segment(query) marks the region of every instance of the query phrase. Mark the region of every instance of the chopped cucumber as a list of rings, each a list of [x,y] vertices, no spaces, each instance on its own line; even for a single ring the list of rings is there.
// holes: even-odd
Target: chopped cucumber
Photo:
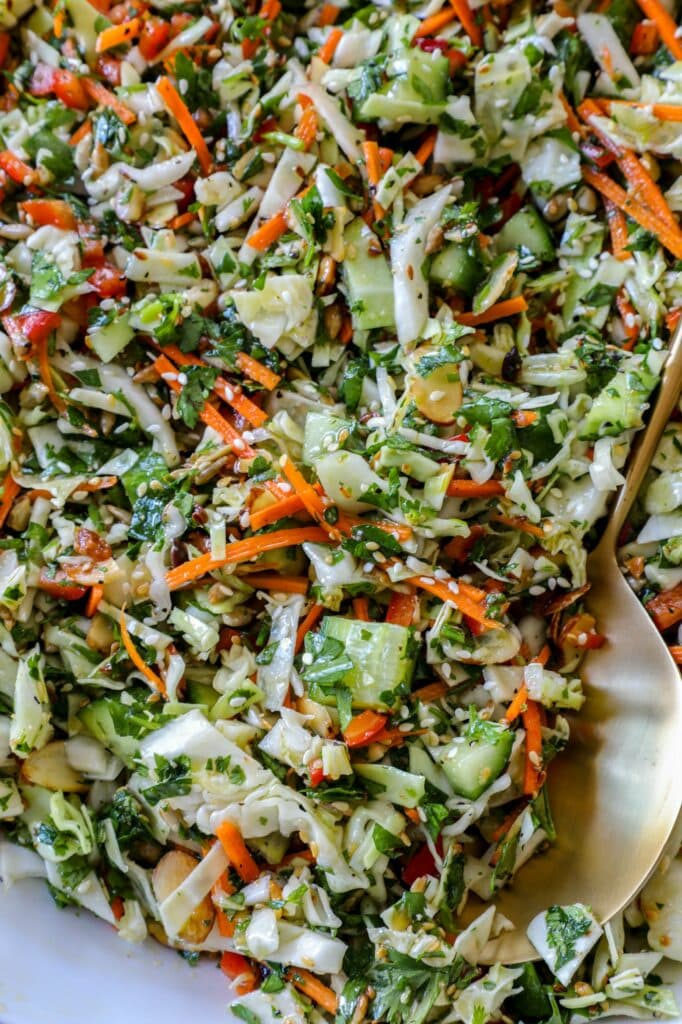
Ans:
[[[65,6],[71,18],[75,35],[88,60],[94,60],[96,53],[96,43],[99,32],[110,25],[110,21],[95,7],[86,0],[65,0]]]
[[[375,468],[379,471],[396,467],[404,474],[423,483],[441,471],[441,464],[416,451],[404,451],[392,448],[385,447],[379,452]]]
[[[422,775],[435,788],[448,796],[452,796],[452,788],[447,777],[442,769],[436,764],[428,753],[417,741],[409,745],[408,750],[410,772],[416,775]]]
[[[448,59],[437,53],[427,53],[417,48],[406,48],[389,63],[389,80],[379,91],[372,94],[362,103],[358,111],[358,120],[383,120],[397,124],[409,122],[420,124],[432,124],[437,123],[445,107],[449,77]]]
[[[325,636],[338,640],[344,644],[345,652],[353,663],[353,668],[346,672],[339,682],[351,690],[353,707],[358,709],[367,708],[387,710],[395,704],[398,697],[409,689],[415,665],[415,652],[410,629],[396,624],[347,619],[337,616],[328,616],[323,619],[321,631]],[[310,696],[323,703],[335,703],[335,697],[322,693],[313,683]]]
[[[217,702],[219,695],[213,687],[206,684],[188,680],[186,684],[186,693],[185,698],[188,703],[202,705],[211,708]]]
[[[424,795],[425,789],[425,776],[403,771],[390,765],[378,764],[354,764],[353,769],[360,777],[381,788],[375,795],[385,797],[392,802],[400,806],[412,808],[418,806]]]
[[[535,207],[527,206],[520,210],[503,226],[496,239],[497,250],[501,253],[513,249],[519,252],[521,263],[524,267],[534,266],[538,263],[553,261],[555,254],[555,249],[550,231]]]
[[[513,744],[513,733],[504,725],[474,717],[465,735],[454,740],[438,752],[438,758],[441,766],[456,793],[474,801],[502,774],[508,762]]]
[[[519,261],[519,255],[515,251],[501,254],[494,260],[488,276],[476,293],[473,299],[472,308],[475,314],[483,313],[498,301],[503,295],[511,283]]]
[[[132,735],[121,735],[117,732],[112,716],[111,708],[114,703],[118,705],[118,701],[114,702],[109,698],[101,698],[90,703],[78,713],[78,718],[88,734],[98,740],[110,751],[116,755],[131,769],[134,765],[134,759],[140,747],[140,740]]]
[[[433,280],[446,285],[466,295],[471,296],[485,275],[477,245],[472,243],[449,243],[435,256],[431,264],[430,276]]]
[[[212,721],[223,719],[229,719],[244,711],[253,704],[263,700],[264,695],[262,690],[251,681],[247,679],[235,687],[229,689],[221,695],[211,708],[208,718]]]
[[[326,412],[311,411],[306,416],[304,432],[303,455],[303,462],[308,465],[314,465],[317,459],[329,453],[330,450],[337,450],[342,447],[354,428],[354,424],[352,420],[339,417]]]
[[[109,363],[125,348],[134,336],[135,333],[125,315],[101,327],[92,327],[88,333],[88,341],[90,346],[103,362]]]
[[[646,401],[659,380],[646,366],[642,365],[636,370],[626,368],[619,370],[606,386],[596,397],[586,419],[583,437],[587,439],[618,435],[627,430],[640,427],[643,422],[643,413]]]
[[[370,252],[370,242],[373,247],[379,246],[377,238],[361,218],[356,218],[345,231],[346,258],[343,263],[344,281],[354,329],[363,330],[395,326],[393,281],[386,257],[381,253]]]

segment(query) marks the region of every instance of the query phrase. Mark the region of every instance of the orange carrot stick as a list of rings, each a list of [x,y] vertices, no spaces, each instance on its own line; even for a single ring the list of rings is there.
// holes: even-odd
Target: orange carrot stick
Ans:
[[[506,493],[504,488],[500,481],[494,480],[489,480],[481,483],[477,483],[469,479],[453,479],[449,484],[446,492],[448,496],[458,498],[483,498],[503,495]]]
[[[277,591],[284,593],[306,594],[308,590],[310,581],[307,577],[290,577],[273,573],[255,573],[241,576],[242,581],[258,589]]]
[[[373,141],[365,141],[362,146],[371,193],[372,195],[382,176],[381,167],[381,161],[378,144]],[[381,205],[375,199],[373,203],[374,213],[377,220],[383,218],[385,211]]]
[[[413,624],[414,615],[418,605],[418,599],[414,593],[406,593],[394,591],[391,596],[387,610],[385,621],[391,623],[407,627]]]
[[[414,36],[414,39],[437,35],[439,31],[447,25],[457,17],[456,11],[452,8],[445,8],[433,15],[424,19],[420,24]]]
[[[659,0],[636,0],[647,18],[655,23],[662,39],[676,60],[682,60],[682,41],[677,35],[678,26]]]
[[[583,167],[582,173],[586,182],[619,207],[642,227],[657,236],[662,245],[678,258],[682,260],[682,232],[673,230],[666,224],[662,223],[659,217],[655,213],[631,196],[608,176],[600,172],[594,171],[587,167]]]
[[[274,390],[277,386],[281,379],[280,375],[271,370],[266,366],[248,354],[243,352],[239,352],[236,357],[236,362],[238,367],[244,375],[261,384],[268,390]]]
[[[280,211],[260,225],[247,239],[247,243],[253,248],[261,252],[266,250],[288,230],[288,221],[286,211]]]
[[[318,19],[318,25],[321,27],[326,27],[334,24],[338,18],[340,11],[339,7],[332,3],[325,3],[320,12]]]
[[[4,525],[13,503],[21,489],[19,484],[14,479],[9,469],[5,476],[2,487],[2,498],[0,501],[0,527]]]
[[[326,532],[317,527],[310,526],[300,528],[286,529],[264,534],[259,534],[228,544],[225,557],[215,560],[210,553],[203,554],[168,571],[166,580],[170,589],[175,590],[202,577],[208,573],[227,565],[236,565],[253,559],[266,552],[290,546],[294,547],[308,541],[321,544],[327,540]]]
[[[288,967],[284,973],[285,979],[306,995],[315,1003],[331,1015],[335,1015],[338,1007],[338,1000],[336,994],[309,971],[299,967]]]
[[[302,511],[305,507],[299,495],[291,494],[284,498],[276,501],[272,504],[254,512],[250,513],[249,524],[252,531],[257,531],[266,526],[293,515]]]
[[[354,617],[359,620],[367,622],[370,621],[368,599],[364,595],[353,599],[352,604]]]
[[[330,64],[343,35],[343,31],[338,28],[334,28],[329,34],[317,54],[320,60],[327,64]]]
[[[236,871],[243,882],[248,883],[255,881],[260,875],[260,870],[247,847],[237,827],[231,822],[226,820],[220,823],[216,830],[216,834],[231,865]]]
[[[423,703],[429,703],[440,699],[449,692],[449,688],[443,681],[437,681],[412,692],[411,699],[419,701]]]
[[[475,601],[464,592],[463,584],[452,581],[437,579],[433,577],[420,576],[413,577],[406,581],[417,587],[425,590],[444,602],[450,602],[464,614],[488,629],[502,629],[501,623],[486,618],[483,602]],[[449,583],[454,584],[454,588],[449,587]]]
[[[119,622],[119,627],[122,641],[125,649],[128,656],[135,666],[145,677],[155,690],[157,690],[164,698],[168,697],[165,681],[147,665],[137,650],[129,634],[125,617],[125,608],[122,608],[120,613]]]
[[[267,414],[244,394],[239,386],[230,384],[221,377],[217,377],[212,389],[220,398],[228,404],[253,426],[258,427],[262,426],[268,419]],[[196,356],[185,354],[176,345],[168,345],[164,347],[164,351],[173,362],[180,366],[204,366],[208,365],[204,360]]]
[[[66,407],[65,403],[57,393],[54,384],[49,359],[49,340],[47,336],[37,339],[34,343],[34,351],[39,369],[41,380],[48,392],[51,401],[53,405],[59,412],[63,412]]]
[[[450,3],[458,18],[474,46],[481,47],[483,40],[481,28],[476,22],[469,6],[467,0],[450,0]]]
[[[535,797],[541,785],[544,773],[542,767],[542,735],[541,728],[542,722],[539,702],[528,699],[522,715],[522,721],[526,733],[525,742],[526,754],[523,789],[524,794]]]
[[[120,101],[116,95],[100,83],[88,78],[82,78],[81,81],[87,93],[91,100],[99,105],[112,109],[122,122],[127,125],[134,123],[136,120],[136,114],[128,108],[124,103]]]
[[[203,173],[207,175],[211,171],[212,161],[208,147],[200,132],[198,126],[177,90],[168,77],[162,76],[156,83],[156,89],[167,110],[177,122],[190,145],[195,151]]]
[[[295,651],[297,653],[301,650],[304,644],[306,634],[312,630],[320,618],[324,610],[324,606],[316,603],[312,605],[308,612],[298,627],[296,640]]]
[[[541,539],[545,539],[545,531],[541,526],[530,523],[525,517],[508,516],[496,513],[490,517],[492,521],[505,525]]]
[[[437,136],[437,130],[431,129],[427,134],[424,140],[420,145],[414,155],[417,162],[424,166],[433,153]]]
[[[529,307],[523,295],[519,295],[502,301],[493,305],[480,314],[468,313],[455,313],[457,321],[465,326],[477,326],[486,324],[524,312]]]
[[[133,38],[138,35],[142,27],[142,22],[140,18],[135,17],[127,21],[109,27],[100,32],[97,37],[95,46],[95,50],[98,54],[104,52],[117,46],[126,44]]]
[[[625,216],[619,208],[611,201],[605,198],[604,200],[605,210],[611,238],[613,255],[618,259],[622,261],[632,259],[632,254],[627,250],[628,238],[627,224]]]
[[[91,587],[86,606],[86,615],[91,618],[94,616],[104,595],[104,587],[100,584],[96,584]]]
[[[304,143],[304,147],[307,152],[315,142],[319,126],[318,121],[317,113],[313,105],[308,105],[304,109],[294,134],[298,138]]]
[[[92,132],[92,126],[89,120],[85,120],[74,132],[69,139],[69,143],[75,146],[84,138]]]

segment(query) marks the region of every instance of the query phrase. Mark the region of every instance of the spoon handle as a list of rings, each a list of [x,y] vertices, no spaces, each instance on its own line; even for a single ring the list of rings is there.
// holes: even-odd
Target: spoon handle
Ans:
[[[627,472],[625,482],[622,486],[601,540],[600,547],[613,549],[652,460],[664,429],[679,399],[682,382],[682,317],[674,331],[660,384],[659,392],[646,427],[639,435],[636,441]]]

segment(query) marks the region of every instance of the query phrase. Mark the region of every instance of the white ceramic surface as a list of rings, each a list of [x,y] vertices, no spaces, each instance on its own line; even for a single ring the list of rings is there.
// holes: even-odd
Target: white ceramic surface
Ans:
[[[22,882],[7,891],[0,890],[0,1024],[199,1024],[239,1024],[228,1010],[230,991],[225,977],[212,962],[191,969],[175,952],[165,950],[151,941],[141,947],[123,942],[106,924],[87,913],[57,909],[42,882]],[[667,979],[677,975],[678,1002],[682,1005],[682,968],[665,972]]]

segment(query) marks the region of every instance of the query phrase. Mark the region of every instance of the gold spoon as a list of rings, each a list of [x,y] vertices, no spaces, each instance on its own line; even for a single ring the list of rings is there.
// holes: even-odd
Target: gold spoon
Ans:
[[[538,957],[525,934],[531,919],[552,904],[586,903],[601,922],[607,921],[630,902],[653,871],[672,834],[682,805],[682,687],[680,672],[655,626],[624,578],[616,562],[617,540],[669,419],[679,399],[682,380],[682,323],[674,334],[656,402],[645,430],[641,433],[620,492],[599,544],[588,558],[588,579],[592,582],[587,602],[607,643],[587,655],[581,672],[587,701],[571,723],[571,737],[567,750],[554,761],[549,776],[549,797],[557,832],[556,844],[521,868],[510,888],[501,892],[496,905],[516,926],[486,947],[484,962],[516,963]]]

